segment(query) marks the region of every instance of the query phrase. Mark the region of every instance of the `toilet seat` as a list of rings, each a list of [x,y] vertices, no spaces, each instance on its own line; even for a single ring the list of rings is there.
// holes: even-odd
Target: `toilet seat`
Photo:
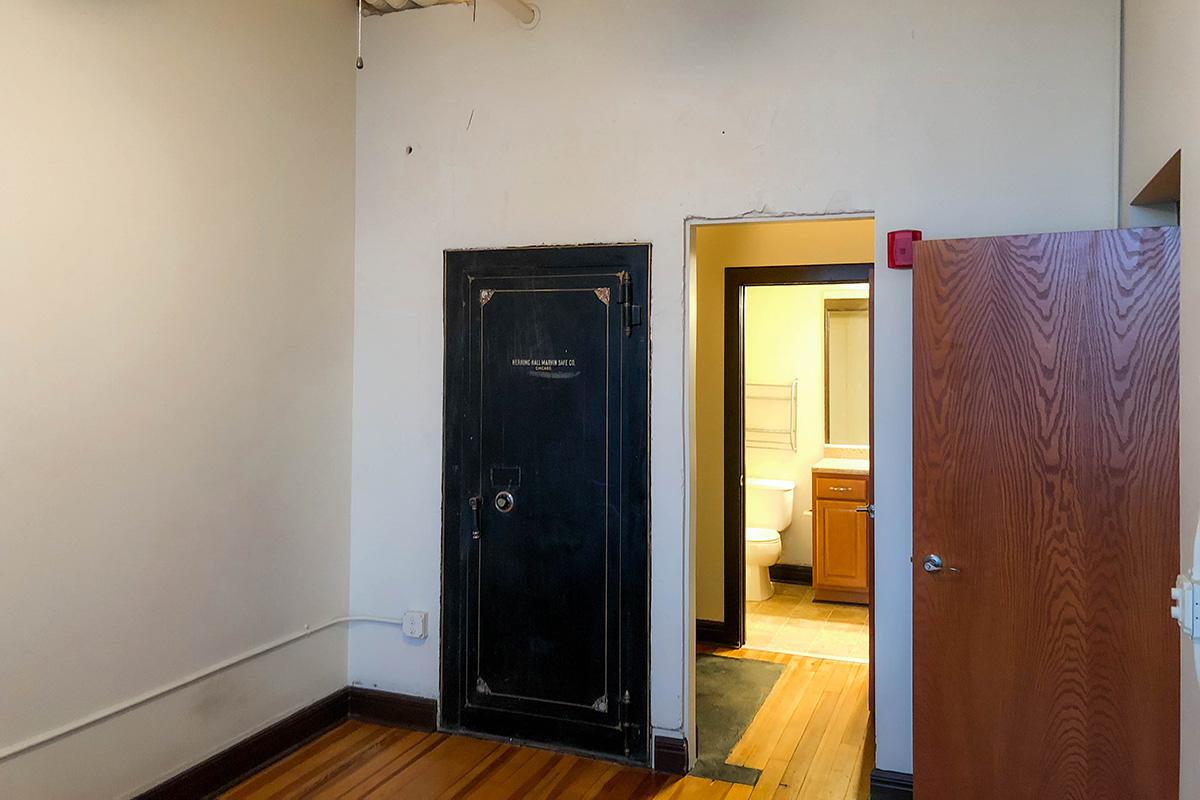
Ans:
[[[746,528],[745,536],[747,542],[758,543],[768,543],[781,541],[780,531],[764,528],[752,528]]]

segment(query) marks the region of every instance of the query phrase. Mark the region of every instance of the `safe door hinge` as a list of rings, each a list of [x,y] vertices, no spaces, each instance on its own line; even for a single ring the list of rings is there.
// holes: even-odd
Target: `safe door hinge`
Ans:
[[[630,757],[631,751],[630,742],[633,735],[640,731],[640,726],[629,721],[629,712],[631,704],[631,696],[629,690],[625,690],[622,695],[620,703],[620,726],[622,730],[624,741],[624,752],[626,757]]]
[[[632,297],[631,280],[629,274],[623,272],[620,276],[618,292],[618,301],[621,307],[625,336],[632,336],[632,328],[643,324],[643,307],[632,303]]]

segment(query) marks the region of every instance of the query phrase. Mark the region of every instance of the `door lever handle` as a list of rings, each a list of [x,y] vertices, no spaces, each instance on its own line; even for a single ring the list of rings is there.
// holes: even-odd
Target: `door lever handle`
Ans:
[[[937,554],[929,554],[923,561],[922,565],[924,570],[928,573],[936,573],[944,571],[955,573],[959,573],[960,569],[953,567],[949,567],[945,565],[942,558]]]
[[[868,504],[868,505],[856,507],[854,510],[858,513],[866,513],[871,519],[875,518],[876,509],[874,504]]]
[[[483,501],[483,497],[479,496],[474,496],[469,499],[469,505],[473,512],[473,521],[472,540],[479,540],[481,535],[480,531]]]

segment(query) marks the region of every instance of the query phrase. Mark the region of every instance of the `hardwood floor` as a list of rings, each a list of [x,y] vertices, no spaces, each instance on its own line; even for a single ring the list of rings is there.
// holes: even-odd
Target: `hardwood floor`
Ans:
[[[702,648],[704,652],[731,657],[764,659],[785,665],[785,670],[748,729],[732,751],[727,762],[763,771],[750,796],[754,798],[864,800],[869,799],[869,775],[874,764],[873,735],[868,707],[868,665],[749,649]]]
[[[341,725],[223,795],[228,800],[263,800],[269,798],[426,798],[506,800],[610,799],[667,800],[757,800],[761,798],[866,800],[873,757],[867,707],[867,666],[759,651],[705,648],[705,652],[741,658],[758,658],[784,664],[784,672],[747,731],[731,753],[729,762],[762,770],[758,784],[752,787],[687,776],[682,778],[591,759],[493,741],[435,733],[422,733],[352,721]]]

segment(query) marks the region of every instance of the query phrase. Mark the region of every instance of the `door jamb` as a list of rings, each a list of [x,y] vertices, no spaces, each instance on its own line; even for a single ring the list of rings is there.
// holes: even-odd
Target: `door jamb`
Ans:
[[[748,213],[736,216],[689,215],[683,221],[685,314],[681,322],[681,334],[684,343],[682,371],[684,387],[682,406],[684,458],[683,538],[678,555],[683,574],[683,597],[680,639],[681,653],[674,650],[675,642],[653,648],[652,659],[661,664],[666,660],[679,663],[682,704],[679,728],[654,726],[654,732],[677,737],[681,732],[687,741],[696,742],[695,679],[697,632],[696,620],[697,478],[696,444],[697,426],[696,356],[697,306],[697,232],[702,227],[761,223],[866,219],[878,220],[878,213],[871,208],[845,212]],[[688,767],[695,761],[695,748],[689,748]],[[671,624],[666,618],[654,624]],[[872,658],[872,684],[874,679],[874,662]],[[872,277],[872,297],[874,297],[874,282]]]
[[[745,525],[744,477],[745,473],[744,410],[744,328],[745,288],[753,286],[795,285],[822,285],[865,282],[873,289],[874,263],[868,263],[726,268],[724,272],[724,446],[723,450],[724,538],[724,622],[705,625],[720,636],[720,643],[739,648],[745,641]],[[871,542],[874,536],[868,531],[868,571],[872,565]],[[873,295],[868,300],[868,320],[873,320]],[[872,481],[868,478],[868,504],[873,502]],[[873,373],[873,364],[869,362],[869,374]],[[873,590],[873,576],[868,586]],[[873,397],[869,404],[873,411]],[[869,423],[873,432],[873,418]]]

